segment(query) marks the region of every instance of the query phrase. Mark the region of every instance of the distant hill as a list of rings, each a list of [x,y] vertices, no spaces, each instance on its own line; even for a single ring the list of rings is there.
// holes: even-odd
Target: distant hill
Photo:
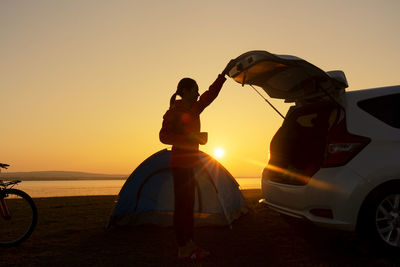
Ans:
[[[35,181],[56,180],[109,180],[125,179],[130,175],[116,174],[105,174],[91,173],[81,172],[59,171],[39,171],[35,172],[4,172],[0,173],[0,179],[4,180],[13,179],[17,179],[25,181]]]

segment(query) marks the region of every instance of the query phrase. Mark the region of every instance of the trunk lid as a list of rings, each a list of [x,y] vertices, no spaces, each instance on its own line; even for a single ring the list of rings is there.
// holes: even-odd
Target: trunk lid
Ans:
[[[320,98],[326,96],[336,98],[341,95],[348,86],[345,74],[341,71],[336,71],[326,72],[306,61],[298,57],[287,55],[277,55],[264,51],[249,51],[236,58],[234,66],[230,69],[229,76],[242,85],[246,84],[260,86],[271,98],[276,98],[283,99],[287,102],[293,102],[315,98]]]

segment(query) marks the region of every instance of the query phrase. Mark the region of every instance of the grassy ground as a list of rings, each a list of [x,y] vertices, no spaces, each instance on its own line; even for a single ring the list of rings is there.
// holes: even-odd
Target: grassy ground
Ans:
[[[261,195],[260,190],[244,190],[243,193],[253,211],[235,222],[232,229],[225,227],[206,227],[196,229],[195,242],[213,253],[210,257],[198,263],[186,262],[182,263],[176,260],[176,248],[174,234],[172,228],[146,227],[137,227],[105,231],[105,226],[116,200],[115,196],[44,198],[35,199],[39,212],[39,220],[37,228],[30,238],[18,247],[10,248],[0,248],[0,266],[169,266],[355,266],[400,266],[400,257],[396,255],[387,255],[362,242],[352,233],[323,230],[301,225],[290,225],[278,214],[257,203]]]

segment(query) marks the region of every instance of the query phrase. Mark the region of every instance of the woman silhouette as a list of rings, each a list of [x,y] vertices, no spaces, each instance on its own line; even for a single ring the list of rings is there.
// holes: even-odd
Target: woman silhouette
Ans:
[[[178,83],[177,90],[172,96],[170,100],[170,107],[163,117],[163,123],[159,135],[161,143],[172,145],[172,150],[170,158],[170,165],[174,181],[174,197],[175,201],[173,222],[178,245],[178,259],[187,259],[198,260],[208,256],[209,252],[196,246],[193,241],[194,225],[194,213],[195,191],[194,168],[198,163],[199,159],[198,155],[199,145],[207,143],[207,133],[200,132],[200,114],[218,95],[226,79],[225,76],[234,64],[232,60],[217,78],[207,91],[202,94],[199,99],[198,85],[195,80],[188,78],[184,78]],[[182,100],[176,100],[176,96],[180,96]]]

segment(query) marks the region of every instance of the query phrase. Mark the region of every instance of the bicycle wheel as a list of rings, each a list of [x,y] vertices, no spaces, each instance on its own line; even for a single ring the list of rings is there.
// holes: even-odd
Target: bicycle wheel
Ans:
[[[16,189],[6,189],[0,192],[0,247],[5,247],[16,246],[28,238],[32,233],[37,223],[37,209],[31,197],[23,191]]]

